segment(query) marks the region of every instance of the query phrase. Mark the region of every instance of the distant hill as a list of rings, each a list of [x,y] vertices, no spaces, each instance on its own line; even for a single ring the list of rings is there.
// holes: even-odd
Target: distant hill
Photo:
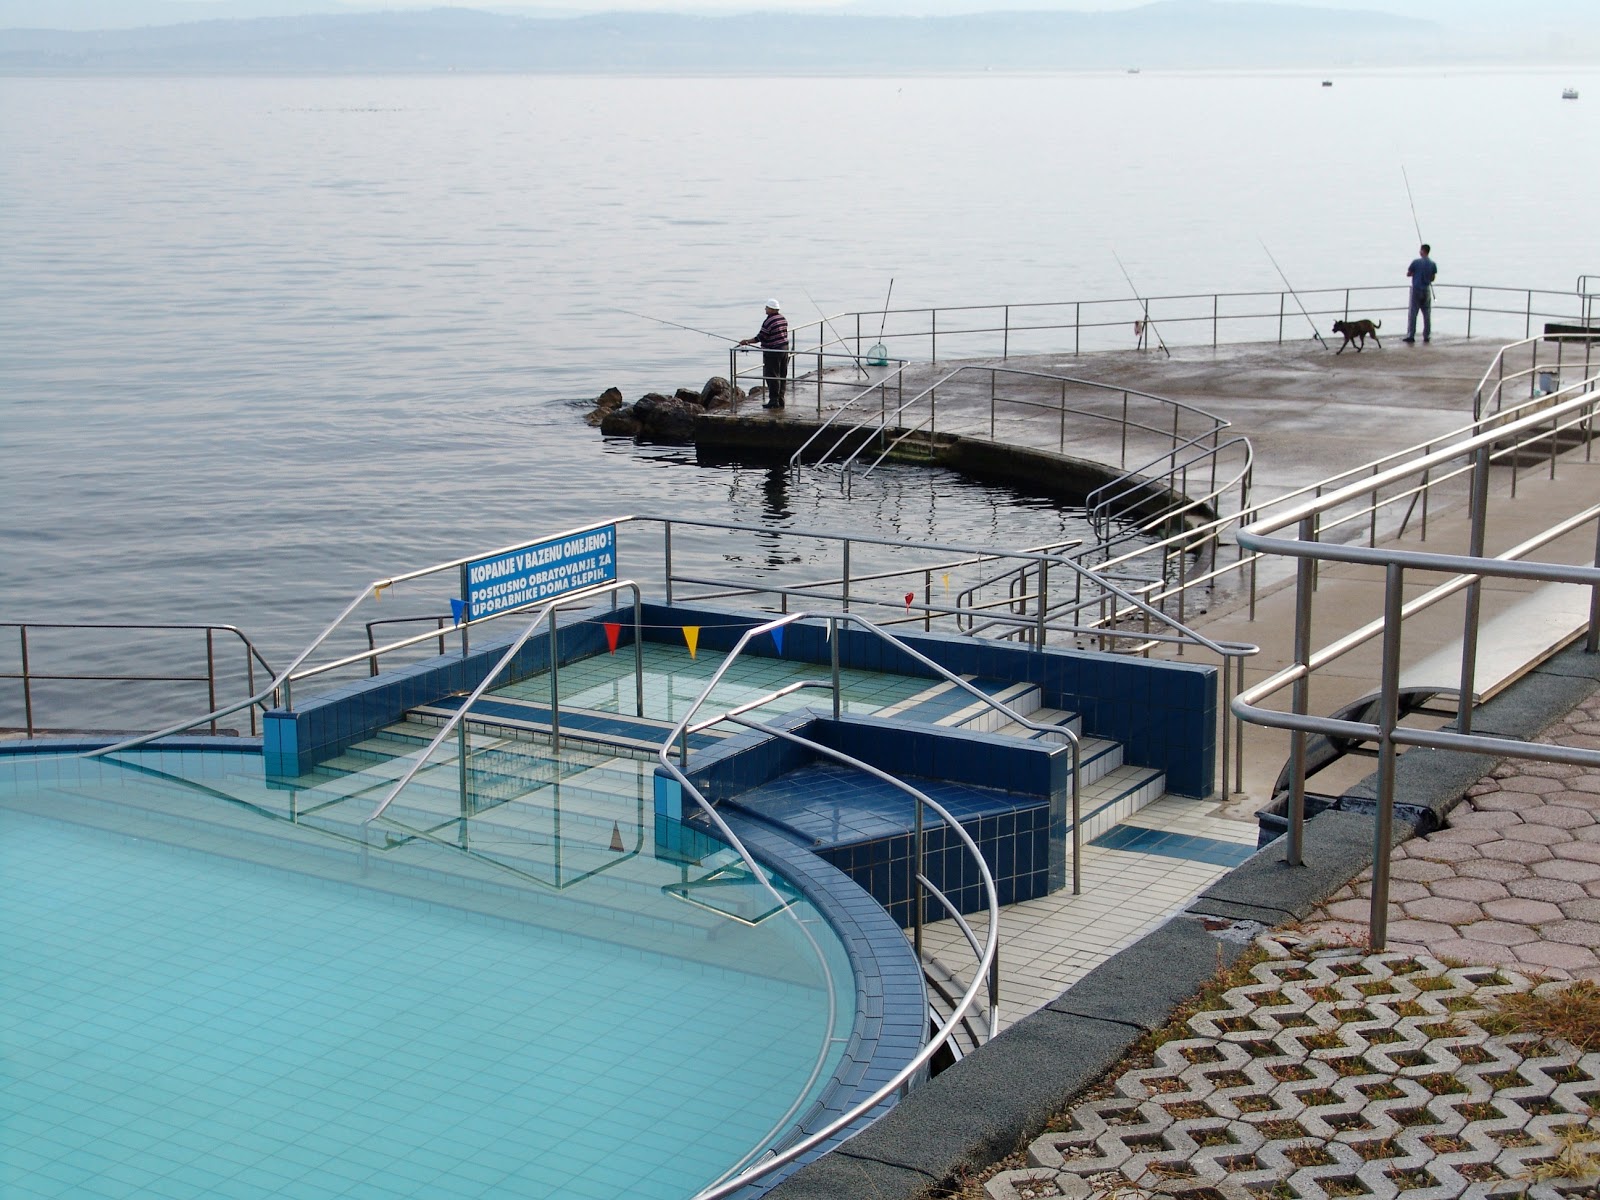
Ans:
[[[1414,62],[1439,50],[1439,29],[1432,23],[1379,14],[1256,3],[1217,3],[1212,0],[1161,0],[1143,7],[1115,12],[1012,12],[917,18],[771,12],[717,18],[637,12],[557,19],[510,16],[459,8],[205,21],[134,29],[82,31],[0,30],[0,72],[395,72],[422,71],[556,72],[856,72],[940,70],[1040,70],[1107,67],[1185,67]]]

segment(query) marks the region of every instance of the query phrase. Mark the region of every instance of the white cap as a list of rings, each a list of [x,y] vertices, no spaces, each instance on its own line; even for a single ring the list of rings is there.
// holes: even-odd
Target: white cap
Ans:
[[[778,300],[775,298],[768,298],[765,303],[765,308],[772,310],[780,310],[780,306]]]

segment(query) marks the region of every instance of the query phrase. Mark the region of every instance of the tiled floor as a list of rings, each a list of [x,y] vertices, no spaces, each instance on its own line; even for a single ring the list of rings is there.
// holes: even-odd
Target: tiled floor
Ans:
[[[1082,894],[1075,896],[1069,888],[1052,896],[1007,907],[1001,912],[1001,1029],[1049,1002],[1094,967],[1187,904],[1199,892],[1231,868],[1214,860],[1229,851],[1244,856],[1255,847],[1255,825],[1213,815],[1217,804],[1167,796],[1141,810],[1103,838],[1082,848]],[[969,973],[973,954],[953,921],[931,923],[924,931],[924,945],[962,978]],[[1144,831],[1176,835],[1157,845],[1142,845]],[[980,939],[986,934],[987,922],[982,916],[969,920]],[[1125,839],[1139,839],[1132,848],[1113,848]]]

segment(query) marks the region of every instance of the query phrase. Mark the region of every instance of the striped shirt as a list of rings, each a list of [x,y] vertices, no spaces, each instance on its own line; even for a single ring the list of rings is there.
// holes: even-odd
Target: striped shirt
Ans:
[[[789,341],[787,320],[780,312],[774,312],[767,315],[756,338],[762,349],[772,351],[787,350]]]

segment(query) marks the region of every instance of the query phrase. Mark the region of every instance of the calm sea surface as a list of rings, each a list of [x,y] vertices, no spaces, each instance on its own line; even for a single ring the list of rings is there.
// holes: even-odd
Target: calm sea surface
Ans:
[[[581,423],[582,402],[613,383],[631,398],[726,373],[720,342],[621,313],[624,308],[739,338],[754,333],[766,295],[780,295],[792,320],[881,305],[892,277],[894,306],[1112,298],[1129,293],[1115,256],[1146,294],[1280,288],[1266,245],[1298,288],[1396,283],[1417,241],[1405,177],[1445,281],[1571,290],[1579,272],[1600,273],[1600,243],[1587,200],[1599,191],[1600,72],[1336,73],[1329,89],[1314,75],[1135,74],[883,79],[545,78],[541,77],[0,79],[0,620],[233,621],[282,659],[323,625],[363,581],[625,511],[966,540],[1044,541],[1064,528],[1065,514],[946,476],[893,472],[847,503],[831,480],[779,484],[766,470],[695,468],[682,455],[605,441]],[[1567,84],[1593,99],[1561,102]]]

